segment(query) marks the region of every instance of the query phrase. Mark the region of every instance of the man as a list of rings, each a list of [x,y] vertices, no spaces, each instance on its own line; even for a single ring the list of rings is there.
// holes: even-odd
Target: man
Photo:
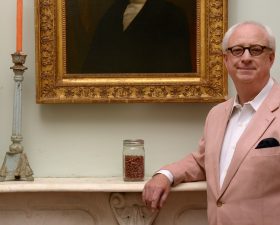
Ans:
[[[270,29],[256,22],[243,22],[232,27],[225,35],[223,42],[224,63],[233,81],[237,91],[237,96],[214,107],[209,113],[206,120],[203,136],[200,141],[198,150],[179,161],[164,167],[146,183],[143,192],[143,201],[154,210],[162,207],[170,190],[171,184],[174,186],[182,182],[189,182],[207,180],[208,221],[210,225],[278,225],[280,220],[280,149],[278,141],[280,140],[280,87],[270,76],[270,70],[273,64],[275,56],[275,39]]]
[[[191,46],[186,17],[182,10],[170,2],[163,0],[116,0],[102,18],[96,30],[86,59],[83,68],[83,73],[178,73],[192,72],[191,57]]]

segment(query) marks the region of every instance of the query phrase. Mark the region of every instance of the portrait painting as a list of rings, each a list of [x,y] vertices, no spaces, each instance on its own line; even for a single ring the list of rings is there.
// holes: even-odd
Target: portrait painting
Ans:
[[[196,71],[196,46],[195,42],[196,38],[196,0],[183,1],[179,0],[70,0],[65,1],[66,21],[66,50],[67,54],[66,63],[66,70],[68,74],[95,73],[189,73]]]
[[[218,102],[227,99],[227,76],[223,62],[223,57],[220,44],[227,27],[227,0],[85,0],[35,0],[36,52],[36,97],[37,103],[68,103],[155,102]]]

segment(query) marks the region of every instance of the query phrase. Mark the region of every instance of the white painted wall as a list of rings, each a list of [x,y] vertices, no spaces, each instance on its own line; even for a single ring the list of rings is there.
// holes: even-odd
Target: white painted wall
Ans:
[[[103,176],[120,176],[122,172],[121,156],[122,152],[122,139],[127,138],[141,138],[145,139],[146,155],[146,171],[149,176],[162,165],[181,158],[187,153],[195,149],[202,132],[204,121],[208,111],[214,105],[208,104],[99,104],[77,105],[39,105],[35,103],[35,63],[34,0],[24,0],[24,33],[23,50],[28,56],[26,64],[28,68],[24,75],[23,90],[23,122],[22,126],[23,144],[31,166],[34,171],[34,177],[67,177],[90,176],[98,177]],[[15,51],[15,26],[16,0],[1,1],[0,6],[0,95],[0,166],[11,142],[13,91],[13,72],[9,69],[12,64],[10,54]],[[280,43],[279,9],[280,4],[279,0],[229,0],[229,25],[245,20],[255,20],[265,23],[271,27]],[[272,74],[278,81],[280,77],[279,71],[280,67],[278,57],[272,70]],[[229,95],[234,95],[235,91],[230,80],[229,83]]]

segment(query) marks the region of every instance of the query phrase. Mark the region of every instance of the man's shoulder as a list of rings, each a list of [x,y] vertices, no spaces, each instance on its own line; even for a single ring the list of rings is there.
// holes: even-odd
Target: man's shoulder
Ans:
[[[211,113],[215,112],[219,112],[219,111],[227,109],[232,107],[234,101],[234,97],[232,97],[227,100],[223,102],[219,103],[213,107],[210,111]]]
[[[280,88],[280,83],[276,82],[275,82],[273,86],[273,88],[277,89],[279,92]]]
[[[277,108],[279,108],[280,102],[280,84],[278,83],[274,83],[274,84],[270,92],[266,98],[264,102],[264,105],[268,106],[271,110],[273,110]]]

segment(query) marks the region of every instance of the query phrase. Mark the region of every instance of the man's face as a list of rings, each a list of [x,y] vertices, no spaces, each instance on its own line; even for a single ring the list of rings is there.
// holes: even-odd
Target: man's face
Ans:
[[[236,85],[249,84],[252,88],[256,87],[257,88],[265,85],[270,75],[270,69],[273,63],[275,57],[275,53],[271,50],[267,49],[264,49],[263,53],[257,56],[252,56],[247,48],[242,56],[235,56],[228,50],[224,55],[224,62],[229,74]],[[231,36],[228,42],[228,47],[239,46],[248,47],[254,45],[268,46],[268,37],[265,31],[261,28],[255,25],[250,24],[246,24],[238,27]]]

